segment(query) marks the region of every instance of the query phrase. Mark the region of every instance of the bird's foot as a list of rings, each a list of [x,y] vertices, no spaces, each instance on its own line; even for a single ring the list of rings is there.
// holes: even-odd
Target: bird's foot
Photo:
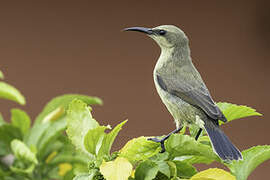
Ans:
[[[159,138],[148,138],[147,140],[153,141],[154,142],[162,144],[161,145],[161,149],[160,153],[164,153],[166,151],[165,147],[165,143],[164,145],[166,139],[168,138],[157,139]]]
[[[161,144],[161,149],[160,153],[164,153],[166,151],[165,146],[164,142],[165,144],[165,142],[172,134],[180,132],[180,131],[182,128],[183,127],[176,129],[164,137],[165,138],[159,139],[155,137],[156,138],[149,138],[146,140],[150,140]]]

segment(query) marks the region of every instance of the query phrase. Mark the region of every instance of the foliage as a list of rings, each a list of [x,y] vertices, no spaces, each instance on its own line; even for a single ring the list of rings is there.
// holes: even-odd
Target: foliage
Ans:
[[[13,86],[4,82],[0,82],[0,98],[11,100],[16,102],[22,105],[26,104],[24,96]]]
[[[233,120],[242,118],[252,116],[262,116],[262,114],[258,112],[256,112],[256,110],[250,107],[242,105],[237,105],[229,103],[223,102],[216,103],[218,104],[216,105],[220,108],[227,119],[228,121],[232,121]]]
[[[66,118],[67,116],[66,109],[71,101],[74,99],[79,99],[88,105],[102,104],[102,102],[99,98],[95,97],[73,94],[67,94],[54,98],[46,105],[41,113],[37,117],[31,129],[31,120],[28,114],[24,111],[18,108],[11,109],[11,116],[10,123],[6,122],[0,113],[0,179],[6,180],[25,179],[40,179],[44,180],[48,179],[73,179],[76,172],[80,174],[79,167],[84,167],[88,165],[89,159],[80,153],[75,151],[75,149],[65,135],[65,131],[67,126]],[[0,81],[0,98],[14,101],[22,105],[25,105],[25,99],[19,90],[5,82]],[[0,71],[0,79],[4,78],[3,73]]]
[[[233,162],[230,164],[226,164],[234,175],[237,177],[237,180],[243,180],[247,179],[249,174],[259,165],[270,158],[270,146],[268,145],[264,145],[266,146],[259,146],[253,147],[243,151],[242,153],[243,155],[243,161],[239,162]]]
[[[87,153],[91,154],[91,166],[88,166],[89,174],[77,175],[75,179],[81,180],[84,179],[96,180],[105,178],[109,180],[121,179],[150,180],[174,180],[178,179],[207,180],[238,179],[243,180],[261,163],[270,158],[269,150],[270,146],[261,146],[253,147],[243,152],[243,161],[224,162],[212,151],[211,144],[208,137],[204,135],[200,137],[197,141],[189,135],[179,134],[173,134],[165,143],[166,153],[158,153],[161,149],[159,144],[148,140],[149,137],[140,137],[132,139],[120,150],[111,154],[99,153],[102,146],[107,143],[111,145],[114,139],[105,142],[104,140],[108,134],[103,131],[110,127],[99,125],[96,120],[94,124],[90,122],[94,120],[91,114],[91,108],[88,108],[86,104],[79,100],[75,100],[70,103],[68,114],[68,121],[71,121],[75,124],[68,124],[68,128],[76,128],[76,130],[82,134],[67,132],[70,139],[77,138],[80,145]],[[228,103],[218,103],[227,118],[229,123],[232,120],[255,115],[261,115],[251,108],[244,106],[239,106]],[[215,161],[221,163],[230,168],[231,172],[216,168],[198,172],[194,165],[200,163],[210,164]],[[84,131],[85,127],[81,124],[88,124],[87,128],[88,132]],[[80,117],[82,118],[76,121],[81,123],[79,124],[74,122]],[[131,164],[133,168],[133,174],[130,170]],[[122,126],[123,122],[115,127]],[[73,145],[77,146],[76,141]],[[82,120],[87,122],[82,123]]]
[[[132,170],[132,166],[130,162],[126,159],[121,157],[117,157],[115,160],[107,162],[104,161],[101,165],[100,167],[100,171],[103,175],[106,180],[124,180],[128,179],[129,176],[131,176]]]
[[[211,168],[206,170],[205,170],[198,173],[191,178],[191,180],[202,180],[204,179],[213,180],[211,179],[216,180],[214,179],[223,180],[236,180],[235,176],[234,176],[228,172],[225,171],[221,169],[215,168]]]
[[[209,139],[204,132],[197,141],[192,137],[195,136],[198,129],[193,126],[189,128],[190,135],[185,134],[186,128],[178,134],[174,134],[165,142],[166,152],[160,153],[160,144],[152,141],[147,141],[148,137],[141,136],[130,140],[119,151],[111,152],[112,145],[120,131],[127,121],[123,121],[113,128],[109,125],[100,125],[93,117],[91,113],[92,109],[89,105],[102,104],[100,98],[75,94],[67,94],[55,98],[50,101],[36,118],[31,128],[31,119],[25,111],[17,108],[11,110],[11,123],[7,123],[0,113],[0,179],[7,180],[57,179],[68,180],[72,179],[77,180],[176,180],[184,179],[199,180],[246,180],[248,176],[257,166],[270,158],[270,145],[252,147],[242,152],[243,157],[242,161],[223,162],[212,150]],[[229,122],[233,120],[251,116],[262,116],[256,110],[246,106],[241,106],[228,103],[217,103]],[[25,99],[17,89],[6,83],[0,81],[0,97],[6,99],[14,101],[20,104],[25,104]],[[230,172],[222,169],[214,168],[198,172],[195,165],[200,163],[209,164],[215,161],[228,167]],[[0,79],[4,78],[0,71]]]

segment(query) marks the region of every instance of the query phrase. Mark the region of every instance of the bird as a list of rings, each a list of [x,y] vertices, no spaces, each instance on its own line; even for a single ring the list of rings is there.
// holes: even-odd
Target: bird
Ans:
[[[193,64],[189,44],[189,40],[185,33],[179,28],[174,25],[161,25],[153,28],[139,27],[133,27],[125,28],[124,31],[135,31],[143,33],[150,37],[159,45],[161,52],[153,71],[154,84],[159,95],[162,101],[165,105],[170,113],[173,117],[177,128],[162,139],[154,138],[150,138],[149,140],[160,143],[162,148],[161,152],[165,152],[165,147],[164,143],[173,133],[177,133],[185,126],[196,125],[199,129],[195,138],[197,140],[204,129],[208,135],[214,152],[224,161],[242,160],[242,155],[238,148],[234,145],[220,128],[219,121],[227,122],[226,118],[214,101],[200,74]]]

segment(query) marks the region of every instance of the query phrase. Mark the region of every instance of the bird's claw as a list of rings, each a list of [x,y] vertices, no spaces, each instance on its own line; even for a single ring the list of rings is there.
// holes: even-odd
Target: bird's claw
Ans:
[[[165,139],[161,139],[161,140],[157,138],[148,138],[147,140],[153,141],[154,142],[162,144],[161,145],[161,149],[160,153],[164,153],[166,151],[164,143],[165,141]]]

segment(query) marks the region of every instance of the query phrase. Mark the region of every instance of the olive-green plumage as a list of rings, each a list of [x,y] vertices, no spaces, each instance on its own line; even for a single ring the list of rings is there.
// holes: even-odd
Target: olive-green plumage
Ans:
[[[153,28],[145,28],[139,27],[127,28],[128,31],[138,31],[146,33],[150,37],[155,40],[161,49],[161,54],[155,66],[153,75],[155,84],[157,91],[166,107],[173,117],[176,123],[177,128],[180,128],[185,125],[188,126],[192,124],[195,124],[206,131],[210,137],[213,149],[223,160],[237,160],[242,159],[241,152],[231,143],[227,137],[219,127],[218,122],[220,120],[225,122],[227,121],[225,117],[213,100],[199,73],[194,66],[190,54],[189,41],[184,32],[175,26],[171,25],[163,25]]]

